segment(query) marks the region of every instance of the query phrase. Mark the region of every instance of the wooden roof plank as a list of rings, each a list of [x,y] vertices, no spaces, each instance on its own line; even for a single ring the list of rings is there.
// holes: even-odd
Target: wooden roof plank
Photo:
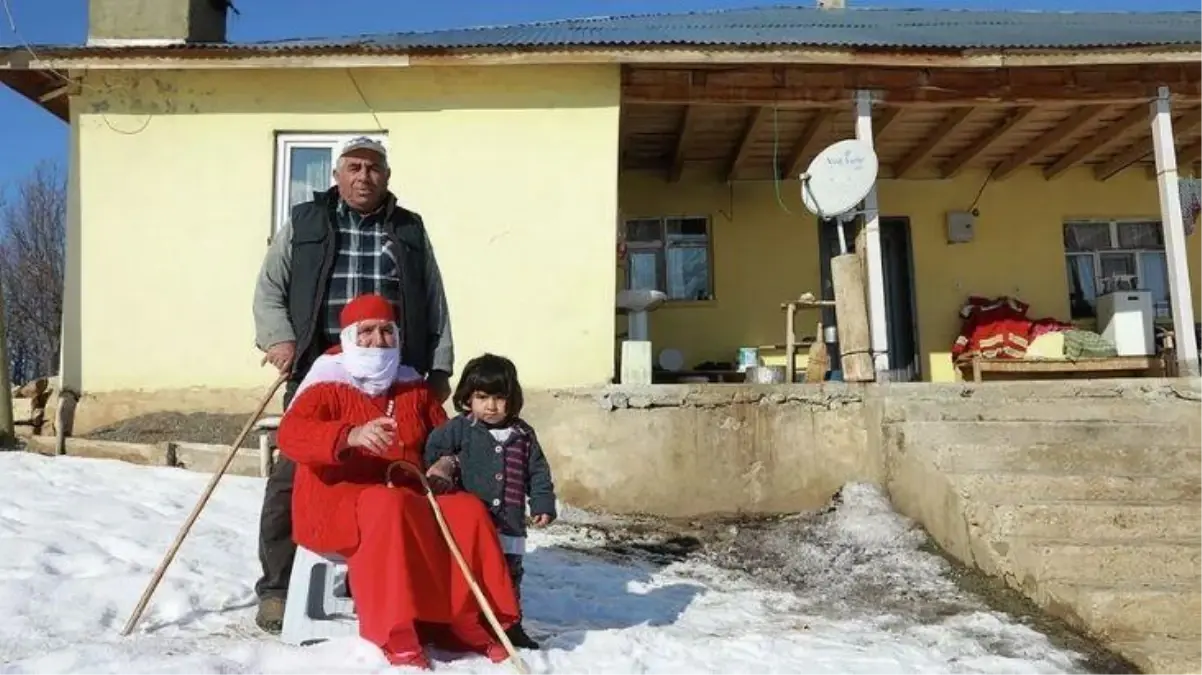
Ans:
[[[936,147],[955,131],[968,117],[974,109],[969,107],[955,109],[947,114],[935,130],[927,134],[926,138],[906,154],[893,168],[894,177],[899,179],[904,178],[907,173],[930,155]]]
[[[754,139],[761,129],[772,117],[774,109],[767,107],[760,107],[750,111],[741,136],[725,173],[726,182],[732,181],[741,168],[745,165],[750,157],[750,151]]]
[[[1098,118],[1108,110],[1108,106],[1087,106],[1080,108],[1074,113],[1051,129],[1013,154],[1010,158],[998,164],[993,171],[993,180],[1002,180],[1037,156],[1073,134],[1086,125]]]
[[[1130,147],[1116,155],[1106,162],[1095,167],[1094,174],[1097,180],[1104,181],[1131,165],[1143,160],[1153,154],[1153,144],[1149,138],[1140,138]],[[1202,124],[1202,118],[1196,110],[1179,116],[1173,121],[1174,135],[1184,134]]]
[[[678,182],[683,172],[689,132],[694,128],[697,117],[696,106],[686,106],[680,118],[679,129],[677,133],[672,162],[669,168],[668,177],[668,182]]]
[[[1040,109],[1036,107],[1029,106],[1015,109],[974,142],[947,161],[940,169],[941,176],[946,179],[954,176],[983,153],[1023,124]]]
[[[1088,138],[1083,140],[1058,159],[1052,164],[1045,168],[1043,172],[1046,179],[1051,179],[1097,152],[1103,148],[1116,142],[1130,129],[1142,122],[1147,122],[1150,115],[1145,103],[1134,108],[1123,117]]]
[[[802,169],[802,162],[812,154],[811,150],[823,127],[834,118],[834,111],[828,110],[821,110],[814,114],[802,132],[790,153],[786,162],[782,166],[786,168],[780,178],[798,175]]]

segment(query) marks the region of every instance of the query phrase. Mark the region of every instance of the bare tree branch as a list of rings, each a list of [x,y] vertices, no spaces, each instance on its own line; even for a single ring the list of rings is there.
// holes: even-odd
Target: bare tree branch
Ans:
[[[8,201],[0,191],[0,286],[4,294],[11,378],[15,384],[57,373],[60,346],[66,229],[66,182],[64,174],[57,164],[43,161],[10,188]]]

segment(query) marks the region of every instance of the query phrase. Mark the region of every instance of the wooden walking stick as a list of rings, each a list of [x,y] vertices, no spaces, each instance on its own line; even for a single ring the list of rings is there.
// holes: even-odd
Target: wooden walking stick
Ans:
[[[390,486],[392,469],[398,467],[417,476],[424,490],[428,501],[431,506],[441,532],[450,550],[489,623],[509,655],[509,661],[518,673],[526,675],[529,671],[501,626],[487,599],[480,588],[464,558],[447,525],[440,507],[425,475],[420,469],[411,463],[403,461],[395,461],[389,467],[386,475]]]
[[[263,398],[252,417],[248,420],[230,449],[224,461],[212,477],[197,503],[183,525],[152,577],[134,610],[121,632],[121,636],[128,636],[136,625],[149,602],[151,597],[190,530],[215,489],[217,484],[232,462],[239,448],[251,429],[279,388],[289,377],[288,372],[280,375]]]

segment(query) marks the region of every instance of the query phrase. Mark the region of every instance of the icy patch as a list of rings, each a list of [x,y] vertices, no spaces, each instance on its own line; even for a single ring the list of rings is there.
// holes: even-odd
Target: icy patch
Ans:
[[[745,570],[752,578],[771,587],[794,589],[800,610],[831,619],[865,622],[878,630],[900,633],[938,650],[956,646],[953,662],[966,671],[1007,671],[1013,663],[1036,662],[1058,672],[1083,672],[1079,654],[1058,649],[1044,635],[1004,614],[990,610],[983,600],[960,589],[950,577],[951,567],[941,556],[922,550],[928,536],[917,524],[895,512],[883,491],[870,484],[848,484],[837,494],[828,508],[743,528],[725,545],[707,555],[714,564]]]

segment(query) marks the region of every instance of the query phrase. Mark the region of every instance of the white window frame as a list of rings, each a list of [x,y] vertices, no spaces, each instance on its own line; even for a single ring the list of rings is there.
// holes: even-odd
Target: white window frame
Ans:
[[[387,133],[376,132],[327,132],[319,133],[277,132],[275,139],[274,189],[273,222],[272,235],[278,232],[288,218],[289,178],[288,174],[290,154],[293,149],[304,148],[327,148],[333,154],[337,149],[353,138],[364,136],[379,142],[391,153]],[[331,173],[329,185],[335,184]]]
[[[709,288],[708,297],[704,299],[682,298],[667,297],[666,302],[676,304],[713,302],[716,298],[716,288],[714,271],[713,221],[709,215],[687,214],[674,214],[665,216],[627,216],[622,219],[622,237],[626,252],[623,286],[629,290],[631,286],[631,258],[633,254],[651,252],[656,254],[657,262],[657,279],[661,281],[663,287],[658,290],[668,293],[667,258],[668,248],[704,248],[706,252],[706,262]],[[668,220],[703,220],[706,225],[705,245],[683,244],[669,245],[666,226]],[[655,241],[639,242],[630,241],[627,236],[630,224],[638,221],[659,221],[661,238]]]
[[[1159,248],[1120,248],[1119,228],[1120,224],[1148,223],[1157,222],[1162,229],[1162,241],[1165,236],[1163,232],[1163,223],[1159,217],[1149,217],[1147,218],[1119,218],[1115,219],[1093,218],[1072,218],[1064,220],[1062,228],[1080,224],[1108,225],[1111,248],[1095,250],[1072,251],[1064,249],[1066,274],[1071,274],[1070,259],[1079,256],[1089,256],[1093,258],[1095,290],[1095,298],[1102,294],[1101,280],[1101,255],[1126,254],[1134,258],[1135,274],[1139,283],[1139,288],[1144,289],[1145,278],[1141,253],[1166,252],[1164,244]],[[1172,308],[1170,303],[1168,316],[1154,316],[1154,322],[1172,321]],[[1069,291],[1071,301],[1072,287]]]

